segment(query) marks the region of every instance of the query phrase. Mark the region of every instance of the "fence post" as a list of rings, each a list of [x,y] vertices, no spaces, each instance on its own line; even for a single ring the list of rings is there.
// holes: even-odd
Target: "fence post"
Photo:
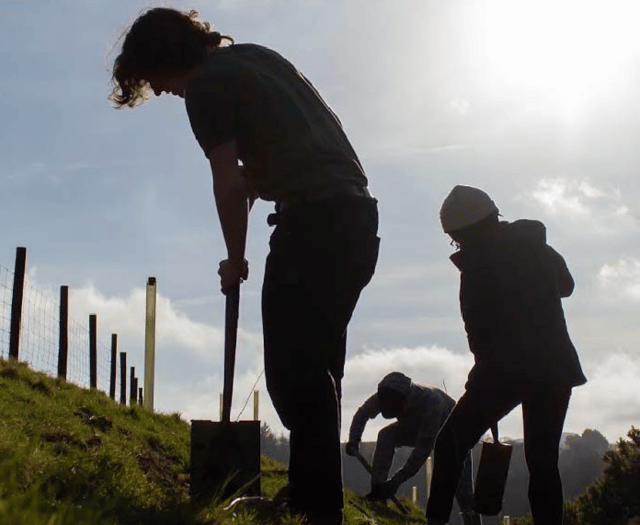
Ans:
[[[143,400],[144,402],[143,393],[143,387],[139,387],[138,392],[138,401],[141,406],[144,406]]]
[[[59,327],[59,344],[58,367],[58,377],[67,380],[68,358],[68,295],[69,287],[65,285],[60,287]]]
[[[10,333],[9,356],[19,360],[22,311],[25,278],[26,266],[26,247],[17,247],[16,253],[11,314]]]
[[[154,400],[154,379],[155,357],[155,338],[156,316],[156,277],[149,277],[148,280],[146,294],[146,313],[145,336],[145,367],[144,371],[145,407],[153,412]]]
[[[111,352],[110,375],[110,398],[115,400],[116,390],[117,366],[117,334],[112,334],[111,343]]]
[[[90,389],[97,389],[97,314],[90,314],[89,319],[90,343],[89,363],[90,365]]]
[[[120,403],[126,406],[126,387],[127,383],[126,372],[127,367],[126,358],[126,352],[120,352],[121,376],[121,390]]]
[[[258,421],[259,419],[259,391],[255,389],[254,394],[254,421]]]
[[[135,367],[131,366],[130,369],[130,405],[133,405],[137,403],[137,379],[135,376]]]

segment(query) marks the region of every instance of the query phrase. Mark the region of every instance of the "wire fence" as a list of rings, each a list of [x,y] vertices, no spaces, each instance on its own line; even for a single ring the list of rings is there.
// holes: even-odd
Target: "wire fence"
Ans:
[[[10,319],[12,295],[13,272],[4,267],[0,266],[0,356],[4,357],[6,351],[8,356],[9,341],[10,337]]]
[[[49,292],[37,289],[25,278],[22,298],[21,323],[19,334],[19,360],[27,363],[34,370],[46,373],[54,377],[60,375],[59,364],[61,347],[60,328],[60,319],[62,315],[61,302]],[[67,335],[66,380],[84,388],[91,387],[91,332],[89,319],[84,323],[68,317]],[[6,359],[11,355],[12,306],[14,298],[14,284],[15,272],[0,265],[0,357]],[[111,390],[112,340],[107,343],[98,340],[96,346],[96,388],[107,393]],[[124,375],[119,372],[116,375],[116,382],[120,383],[118,388],[113,387],[117,393],[122,389],[126,392],[127,385],[117,380]],[[130,394],[130,402],[138,402],[138,392]],[[116,397],[122,400],[120,394]]]
[[[59,336],[56,306],[52,300],[41,292],[31,286],[29,282],[25,280],[22,311],[22,328],[20,334],[20,359],[29,363],[31,368],[54,375],[57,373],[57,349]]]

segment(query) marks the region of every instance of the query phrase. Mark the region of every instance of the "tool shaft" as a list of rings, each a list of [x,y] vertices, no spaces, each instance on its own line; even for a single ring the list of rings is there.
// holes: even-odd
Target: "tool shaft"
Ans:
[[[239,307],[239,284],[226,295],[225,318],[224,380],[223,393],[222,422],[230,423],[230,417],[232,400],[235,362]]]
[[[360,452],[357,452],[355,456],[371,476],[372,472],[372,468],[367,461]],[[398,500],[396,496],[393,496],[391,499],[396,506],[403,514],[407,514],[409,512],[404,505]]]

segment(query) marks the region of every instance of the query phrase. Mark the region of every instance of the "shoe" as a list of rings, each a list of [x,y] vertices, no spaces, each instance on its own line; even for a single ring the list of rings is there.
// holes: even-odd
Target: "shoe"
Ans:
[[[292,488],[291,484],[288,484],[279,489],[272,499],[273,504],[277,506],[292,508]]]
[[[477,512],[473,511],[462,511],[460,514],[462,518],[464,525],[482,525],[482,521],[480,516]]]

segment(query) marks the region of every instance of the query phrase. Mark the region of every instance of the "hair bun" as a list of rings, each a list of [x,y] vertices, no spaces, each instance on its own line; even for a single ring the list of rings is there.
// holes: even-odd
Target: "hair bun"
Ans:
[[[209,37],[210,42],[214,47],[218,47],[221,44],[222,40],[222,35],[217,31],[215,31],[211,33],[210,32]]]

